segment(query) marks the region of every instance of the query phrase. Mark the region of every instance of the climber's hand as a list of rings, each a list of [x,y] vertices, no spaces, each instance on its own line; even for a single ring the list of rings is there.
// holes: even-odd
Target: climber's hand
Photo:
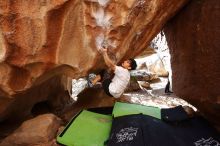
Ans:
[[[108,53],[107,52],[107,48],[101,48],[100,50],[102,54]]]
[[[107,48],[104,48],[102,49],[103,53],[107,53]]]

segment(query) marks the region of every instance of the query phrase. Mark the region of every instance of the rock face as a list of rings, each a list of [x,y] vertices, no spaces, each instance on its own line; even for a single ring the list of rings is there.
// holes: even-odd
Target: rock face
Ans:
[[[60,127],[61,123],[61,121],[59,118],[52,114],[44,114],[46,115],[42,115],[30,120],[26,121],[16,130],[10,135],[3,140],[0,144],[0,146],[18,146],[23,145],[21,146],[39,145],[43,145],[47,146],[51,145],[50,142],[51,140],[55,138],[59,127]]]
[[[220,131],[220,89],[219,91],[220,83],[220,48],[219,50],[220,42],[219,38],[220,34],[220,4],[219,0],[195,0],[197,1],[192,1],[175,17],[167,25],[165,30],[168,43],[171,50],[171,56],[173,75],[173,82],[174,92],[180,97],[186,100],[197,107],[204,115],[207,118],[219,127]]]
[[[100,46],[108,46],[109,50],[109,54],[116,57],[118,63],[122,58],[132,57],[140,53],[160,30],[169,18],[173,16],[188,0],[171,0],[167,1],[161,0],[130,0],[128,1],[120,0],[43,0],[39,1],[35,0],[25,0],[21,1],[0,1],[0,97],[0,121],[15,115],[22,115],[22,112],[28,113],[33,105],[38,102],[46,100],[53,95],[53,99],[60,91],[56,89],[67,89],[67,78],[62,79],[64,75],[73,78],[78,78],[86,75],[90,71],[95,71],[105,67],[99,52]]]

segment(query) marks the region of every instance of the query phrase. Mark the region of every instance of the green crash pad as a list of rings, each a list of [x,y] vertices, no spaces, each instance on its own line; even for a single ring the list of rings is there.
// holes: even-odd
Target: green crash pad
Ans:
[[[161,109],[160,109],[156,107],[147,106],[135,104],[124,103],[120,102],[116,102],[113,109],[113,113],[114,117],[124,116],[125,115],[136,114],[140,114],[140,113],[151,116],[156,118],[161,119]]]
[[[104,115],[84,110],[76,117],[76,118],[69,123],[64,131],[57,137],[57,141],[62,144],[69,146],[103,146],[105,141],[108,139],[111,128],[112,120],[112,116],[110,115]]]

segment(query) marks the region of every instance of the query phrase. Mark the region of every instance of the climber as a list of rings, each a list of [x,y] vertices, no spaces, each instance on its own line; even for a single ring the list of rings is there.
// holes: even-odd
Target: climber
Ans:
[[[130,59],[126,60],[119,66],[115,65],[111,59],[109,57],[107,53],[107,49],[102,48],[101,51],[102,54],[104,58],[104,60],[106,64],[109,68],[111,70],[114,72],[114,75],[112,79],[109,77],[105,78],[105,76],[103,72],[103,70],[101,74],[96,75],[96,77],[92,80],[88,80],[88,83],[89,87],[96,85],[96,83],[102,80],[102,87],[107,95],[108,95],[112,97],[118,98],[122,95],[130,80],[130,75],[129,70],[133,70],[136,69],[137,65],[135,60],[134,59]]]

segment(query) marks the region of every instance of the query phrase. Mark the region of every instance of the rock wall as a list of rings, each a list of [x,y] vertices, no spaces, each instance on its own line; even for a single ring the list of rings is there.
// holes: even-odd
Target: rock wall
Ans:
[[[220,130],[220,85],[220,48],[219,50],[220,42],[219,38],[220,34],[220,0],[194,0],[189,3],[180,13],[169,22],[165,28],[166,35],[168,43],[172,57],[171,56],[173,75],[173,84],[174,92],[180,97],[186,100],[197,107],[205,117],[211,121],[218,126]]]
[[[99,52],[100,46],[107,46],[109,49],[109,55],[116,56],[118,63],[122,58],[132,57],[140,53],[160,30],[169,18],[173,16],[188,0],[171,0],[167,1],[161,0],[131,0],[127,1],[123,0],[10,0],[6,1],[0,1],[0,98],[0,122],[7,117],[11,117],[12,113],[16,115],[18,109],[24,109],[19,111],[29,112],[33,104],[40,101],[45,100],[51,96],[57,96],[57,87],[67,89],[67,82],[61,81],[63,75],[73,78],[78,78],[84,76],[89,72],[98,70],[105,67],[103,60]],[[40,86],[45,92],[37,92]],[[52,78],[55,78],[60,82],[54,83]],[[51,86],[45,88],[44,85]],[[25,101],[31,101],[30,104]]]

